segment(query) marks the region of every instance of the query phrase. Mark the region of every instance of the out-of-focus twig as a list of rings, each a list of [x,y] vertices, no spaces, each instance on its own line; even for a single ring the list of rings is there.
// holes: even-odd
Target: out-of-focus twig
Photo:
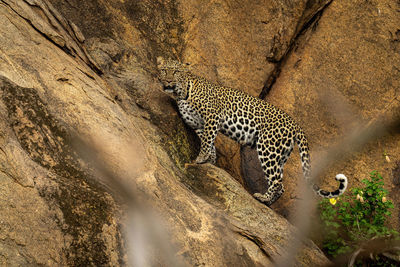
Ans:
[[[390,134],[396,133],[400,133],[400,118],[398,117],[391,120],[381,118],[360,128],[355,130],[346,137],[345,140],[338,145],[328,150],[327,156],[312,162],[313,169],[311,181],[315,181],[317,177],[321,176],[326,169],[333,163],[342,162],[351,157],[352,154],[360,150],[369,143],[380,138],[384,138]],[[293,239],[288,248],[287,252],[278,259],[276,266],[292,266],[297,252],[310,229],[310,225],[313,212],[316,206],[315,199],[314,201],[309,189],[303,186],[300,190],[301,200],[295,216],[294,225],[298,228],[298,234]]]
[[[113,195],[115,199],[120,201],[126,209],[123,213],[126,213],[125,227],[123,234],[126,239],[127,253],[129,266],[146,266],[159,265],[173,267],[185,266],[181,261],[177,259],[175,251],[167,235],[166,230],[162,226],[162,220],[141,198],[139,199],[140,191],[136,189],[134,184],[127,182],[132,180],[132,177],[121,177],[112,171],[111,168],[101,156],[104,152],[96,146],[76,136],[74,136],[71,143],[78,155],[82,159],[99,174],[96,178],[95,182],[99,183],[106,188],[109,193]],[[156,257],[158,262],[153,262]],[[149,255],[151,251],[154,255]],[[122,152],[120,156],[124,156]]]
[[[377,256],[384,256],[389,259],[396,261],[400,264],[400,240],[395,240],[388,238],[376,238],[371,240],[360,243],[357,247],[358,247],[354,252],[347,254],[337,258],[334,262],[332,266],[354,266],[355,261],[360,259],[373,260]]]

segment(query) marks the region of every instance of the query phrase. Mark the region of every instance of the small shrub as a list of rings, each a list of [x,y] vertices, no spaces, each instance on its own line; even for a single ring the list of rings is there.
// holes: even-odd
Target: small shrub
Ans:
[[[319,204],[320,217],[323,225],[324,237],[323,244],[323,248],[327,254],[333,257],[352,251],[356,248],[357,244],[377,237],[398,236],[396,231],[388,228],[385,224],[386,221],[391,215],[390,209],[394,207],[392,202],[386,198],[388,193],[383,187],[383,177],[375,171],[370,174],[370,179],[364,179],[362,182],[366,185],[362,188],[352,188],[352,196],[345,196],[335,199],[323,199]]]

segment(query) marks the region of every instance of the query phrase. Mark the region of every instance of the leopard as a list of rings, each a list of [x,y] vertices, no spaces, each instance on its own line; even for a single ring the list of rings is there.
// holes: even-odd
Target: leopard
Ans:
[[[159,74],[158,78],[165,92],[170,94],[176,102],[183,121],[192,128],[200,139],[200,152],[195,160],[195,164],[211,163],[216,164],[216,150],[214,142],[219,131],[242,145],[249,146],[256,149],[267,184],[266,193],[254,193],[253,197],[268,206],[278,200],[285,191],[283,183],[283,169],[296,143],[299,150],[303,175],[306,181],[317,195],[323,198],[336,198],[344,193],[348,184],[347,177],[343,174],[337,174],[335,178],[339,183],[338,189],[334,191],[324,191],[311,182],[311,172],[310,157],[308,141],[303,130],[286,112],[262,99],[252,96],[240,90],[215,84],[202,77],[196,75],[191,72],[189,63],[181,63],[180,61],[168,58],[158,57],[157,63]]]

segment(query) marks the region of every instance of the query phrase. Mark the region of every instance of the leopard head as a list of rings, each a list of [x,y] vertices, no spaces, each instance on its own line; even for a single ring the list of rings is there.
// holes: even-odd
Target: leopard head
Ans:
[[[172,93],[179,98],[186,98],[188,94],[188,85],[187,87],[188,82],[186,74],[189,72],[189,67],[188,69],[189,64],[183,64],[178,61],[170,59],[165,60],[164,58],[158,56],[157,61],[159,72],[159,79],[163,86],[165,92]]]

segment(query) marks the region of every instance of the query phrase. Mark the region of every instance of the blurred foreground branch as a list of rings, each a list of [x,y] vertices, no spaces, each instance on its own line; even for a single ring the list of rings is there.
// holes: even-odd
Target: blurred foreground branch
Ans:
[[[400,265],[400,240],[395,240],[387,238],[376,238],[359,244],[357,249],[352,253],[347,254],[337,258],[332,266],[342,266],[346,265],[349,266],[353,266],[358,258],[359,261],[361,259],[365,261],[374,260],[378,256],[383,256],[396,262]]]
[[[369,143],[393,134],[397,134],[400,133],[400,117],[397,117],[391,120],[384,119],[382,118],[357,129],[352,132],[339,144],[328,150],[327,157],[316,160],[312,164],[313,168],[312,175],[312,181],[315,181],[318,176],[319,178],[332,163],[342,162],[350,158],[353,153],[359,151]],[[298,234],[293,239],[287,251],[277,262],[276,266],[293,266],[294,261],[296,254],[300,247],[301,243],[305,241],[310,229],[311,220],[313,212],[316,208],[316,202],[313,197],[313,194],[307,186],[301,183],[300,193],[302,201],[300,201],[299,206],[295,215],[294,224],[298,230]],[[363,249],[362,253],[371,251],[368,246]],[[351,267],[351,257],[348,261]]]
[[[75,135],[72,139],[72,143],[75,150],[84,161],[97,171],[96,181],[106,188],[108,192],[112,194],[115,200],[119,200],[122,207],[127,209],[122,211],[126,217],[124,221],[124,235],[126,238],[126,247],[128,259],[128,266],[138,266],[140,267],[157,265],[164,266],[177,267],[184,266],[183,263],[176,258],[176,252],[168,237],[167,230],[162,227],[163,223],[161,218],[152,209],[140,196],[142,195],[133,183],[127,183],[135,177],[122,177],[112,172],[110,167],[105,160],[101,157],[104,152],[101,148],[89,142],[87,142]],[[136,149],[132,146],[131,149]]]

